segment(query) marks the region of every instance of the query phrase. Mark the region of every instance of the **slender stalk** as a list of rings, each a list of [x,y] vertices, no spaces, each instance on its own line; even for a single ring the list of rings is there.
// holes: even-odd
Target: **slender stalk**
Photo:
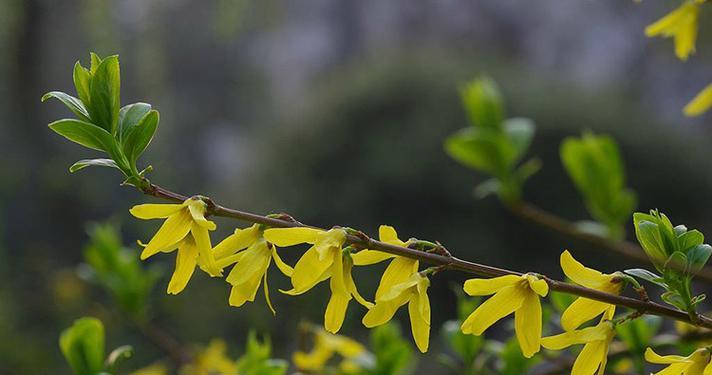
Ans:
[[[497,277],[507,275],[522,275],[522,273],[514,271],[471,262],[452,256],[446,251],[442,254],[434,252],[427,252],[377,241],[365,235],[358,235],[348,234],[347,241],[358,248],[377,250],[422,261],[446,269],[452,269],[479,276],[490,277]],[[556,280],[542,276],[552,290],[629,308],[644,314],[655,315],[670,318],[700,327],[712,328],[712,319],[699,315],[691,316],[686,312],[656,303],[608,293]],[[265,216],[224,207],[207,198],[209,213],[214,216],[231,218],[246,222],[262,224],[273,227],[301,227],[308,226],[297,221]],[[188,197],[152,184],[142,190],[145,194],[175,202],[184,202]]]
[[[614,241],[607,238],[580,230],[575,224],[563,218],[529,203],[521,203],[514,205],[507,205],[507,208],[516,215],[526,220],[534,223],[540,226],[562,234],[588,243],[594,246],[645,264],[649,262],[649,260],[643,249],[639,246],[631,242],[625,241]],[[712,267],[706,266],[697,272],[695,276],[697,280],[701,280],[707,283],[712,283]],[[684,265],[671,264],[671,266],[680,270],[684,270]]]

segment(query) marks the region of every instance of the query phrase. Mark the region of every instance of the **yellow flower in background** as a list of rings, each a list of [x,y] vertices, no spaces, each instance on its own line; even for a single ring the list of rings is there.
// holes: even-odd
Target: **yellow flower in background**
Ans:
[[[365,307],[369,308],[373,305],[365,300],[358,292],[351,273],[353,264],[349,255],[344,257],[342,247],[346,239],[346,232],[342,229],[335,228],[328,231],[303,227],[296,228],[274,228],[265,230],[264,238],[271,243],[281,247],[291,246],[304,243],[308,243],[314,245],[306,251],[294,267],[291,278],[293,289],[283,292],[290,295],[299,295],[305,293],[320,282],[330,278],[331,297],[326,309],[324,324],[327,331],[337,333],[342,326],[349,301],[354,298]]]
[[[361,321],[366,327],[370,328],[384,324],[388,322],[399,308],[407,303],[413,338],[419,350],[424,353],[428,350],[429,342],[431,310],[427,290],[430,284],[429,279],[419,273],[415,273],[406,281],[393,286],[376,299],[375,304],[367,313]]]
[[[494,295],[482,304],[463,322],[461,329],[463,333],[468,334],[481,335],[488,328],[502,318],[512,313],[515,313],[515,332],[522,352],[525,357],[530,358],[540,350],[540,346],[542,327],[542,311],[539,297],[547,295],[549,290],[547,282],[531,274],[521,275],[508,275],[490,279],[472,279],[465,281],[464,290],[470,296]]]
[[[619,295],[623,286],[623,282],[614,274],[604,274],[596,270],[586,267],[574,259],[567,249],[561,254],[560,259],[561,267],[567,277],[577,284],[585,287],[612,294]],[[564,311],[561,317],[561,324],[563,329],[567,331],[574,330],[586,322],[593,319],[602,314],[606,313],[610,316],[613,316],[616,306],[614,305],[585,298],[579,297]]]
[[[707,375],[712,374],[712,364],[710,364],[710,353],[708,349],[704,348],[697,350],[690,355],[686,357],[674,355],[661,356],[654,352],[651,348],[647,348],[645,354],[646,361],[656,364],[665,364],[670,366],[656,373],[662,375],[666,374],[699,375]]]
[[[158,362],[142,368],[137,370],[130,373],[130,375],[167,375],[169,374],[167,366],[163,362]]]
[[[295,365],[299,370],[306,371],[323,371],[327,363],[336,355],[342,356],[342,360],[339,366],[343,373],[357,373],[360,369],[357,359],[371,356],[361,344],[356,341],[344,336],[329,333],[322,330],[317,330],[315,336],[315,341],[312,350],[309,352],[298,351],[294,353],[292,359]]]
[[[176,267],[168,286],[168,294],[178,294],[184,289],[191,277],[197,265],[206,272],[213,277],[222,275],[222,271],[216,264],[208,231],[216,230],[216,224],[206,219],[205,215],[207,206],[202,200],[190,198],[181,204],[147,204],[137,205],[130,209],[131,214],[140,219],[167,219],[145,247],[141,254],[141,259],[144,260],[160,252],[171,252],[177,249]]]
[[[352,254],[354,265],[358,266],[375,264],[388,259],[393,259],[384,272],[381,278],[379,285],[375,294],[375,298],[377,299],[392,288],[394,285],[402,283],[408,280],[412,275],[418,271],[419,264],[418,260],[374,250],[362,250],[353,255]],[[399,246],[407,247],[406,243],[398,239],[397,233],[393,227],[382,224],[379,228],[379,241]]]
[[[687,60],[690,54],[695,52],[695,45],[697,33],[697,25],[699,10],[699,4],[703,1],[695,0],[687,0],[679,7],[654,23],[645,28],[645,32],[646,36],[651,37],[660,35],[664,37],[674,37],[675,49],[676,56],[681,60]]]
[[[613,317],[607,313],[597,326],[585,328],[580,330],[569,331],[558,335],[541,338],[541,344],[546,348],[552,350],[561,350],[570,346],[580,344],[585,344],[575,361],[571,371],[571,375],[603,375],[606,367],[609,347],[615,335],[614,324],[608,320]]]
[[[683,111],[685,115],[691,117],[698,116],[704,113],[709,110],[712,106],[712,83],[706,87],[699,93],[685,106]]]
[[[206,348],[199,353],[190,364],[183,366],[180,370],[180,375],[228,375],[237,373],[236,361],[228,357],[226,352],[227,348],[226,344],[223,340],[217,339],[213,339]]]

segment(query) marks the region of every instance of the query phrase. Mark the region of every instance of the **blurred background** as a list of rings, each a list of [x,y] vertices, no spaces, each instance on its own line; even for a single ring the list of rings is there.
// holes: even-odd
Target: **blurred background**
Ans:
[[[71,114],[58,102],[40,103],[41,94],[54,89],[74,93],[71,71],[77,59],[87,66],[90,52],[121,55],[122,104],[147,101],[162,113],[157,136],[141,160],[154,166],[151,180],[185,194],[203,193],[229,206],[261,213],[287,212],[305,222],[319,226],[348,225],[375,235],[379,224],[395,225],[402,237],[439,240],[460,258],[524,271],[536,270],[559,278],[558,253],[571,247],[583,262],[600,269],[619,269],[632,263],[531,225],[508,213],[495,198],[476,200],[471,189],[485,178],[454,162],[443,151],[443,138],[468,124],[457,87],[484,72],[501,84],[508,116],[527,116],[538,124],[530,156],[540,157],[544,168],[526,184],[524,198],[574,221],[589,218],[559,159],[559,144],[564,137],[590,130],[616,137],[627,165],[628,184],[639,192],[639,211],[659,207],[675,222],[711,232],[712,176],[710,153],[712,114],[688,120],[680,110],[710,79],[712,18],[703,13],[697,52],[686,64],[675,59],[671,40],[645,38],[643,28],[669,11],[676,1],[581,1],[447,0],[440,1],[316,0],[293,2],[274,0],[172,0],[0,0],[0,273],[0,374],[69,374],[57,346],[58,333],[80,315],[94,315],[105,321],[109,345],[129,343],[137,348],[136,368],[164,355],[156,345],[118,319],[107,295],[81,278],[90,222],[111,222],[121,227],[121,241],[137,252],[136,239],[147,240],[159,224],[131,219],[127,208],[149,200],[124,186],[114,170],[95,168],[69,175],[68,165],[91,154],[48,130],[45,124]],[[277,316],[273,319],[259,292],[256,302],[238,309],[227,306],[228,285],[198,272],[186,290],[176,297],[164,294],[168,276],[165,272],[151,295],[153,320],[186,346],[223,337],[237,354],[250,328],[271,335],[277,357],[288,357],[297,345],[300,321],[322,322],[327,286],[295,299],[273,293]],[[455,315],[453,284],[463,280],[463,274],[439,274],[431,290],[433,328]],[[368,333],[360,324],[361,308],[353,304],[342,333],[362,340]],[[378,279],[374,271],[357,272],[357,284],[370,296]],[[174,256],[156,256],[146,266],[172,269]],[[214,241],[231,232],[236,223],[219,219]],[[428,356],[421,358],[423,374],[438,367]],[[272,289],[288,286],[286,278],[272,277]],[[431,348],[442,345],[434,328]],[[298,254],[285,251],[285,258],[293,264]],[[407,314],[398,314],[407,335]]]

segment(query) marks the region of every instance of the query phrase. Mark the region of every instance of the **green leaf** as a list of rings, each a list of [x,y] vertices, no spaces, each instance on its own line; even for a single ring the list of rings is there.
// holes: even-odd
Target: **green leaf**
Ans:
[[[93,75],[90,84],[90,102],[88,110],[94,123],[100,126],[112,134],[116,134],[118,122],[118,115],[120,107],[120,73],[118,56],[114,55],[107,58],[100,62],[96,70],[92,66]]]
[[[130,129],[123,143],[123,150],[132,166],[151,141],[157,128],[159,120],[159,113],[152,109],[148,114],[144,116],[138,124]]]
[[[59,341],[61,350],[65,358],[72,368],[76,375],[95,375],[103,370],[105,353],[104,348],[104,328],[102,323],[98,319],[86,317],[75,321],[71,327],[63,331]]]
[[[674,306],[683,311],[687,309],[687,306],[685,301],[677,292],[673,291],[669,291],[661,294],[661,299],[665,302],[673,306]]]
[[[707,244],[701,244],[694,247],[687,251],[687,262],[688,268],[690,273],[695,273],[705,266],[709,258],[712,253],[712,247]]]
[[[511,118],[504,121],[504,127],[507,135],[514,147],[514,162],[519,161],[524,155],[530,146],[535,130],[535,125],[532,120],[525,118]]]
[[[693,247],[703,244],[704,240],[704,235],[697,230],[690,230],[678,235],[677,239],[678,247],[680,250],[684,251]],[[677,225],[676,230],[678,227],[682,227]]]
[[[120,169],[113,159],[106,159],[99,158],[95,159],[86,159],[80,160],[74,163],[69,169],[71,173],[78,171],[87,167],[92,166],[112,167],[118,169]]]
[[[109,355],[106,360],[106,368],[109,373],[114,373],[119,365],[132,357],[134,353],[134,349],[129,345],[125,345],[117,348],[112,351]]]
[[[53,91],[45,94],[41,99],[42,103],[43,102],[51,98],[55,98],[59,100],[76,115],[83,121],[91,122],[88,112],[81,100],[63,92],[57,91]]]
[[[90,52],[90,71],[91,75],[94,75],[102,62],[102,60],[96,53],[92,52]]]
[[[634,216],[634,222],[636,237],[650,259],[656,265],[667,259],[668,255],[661,237],[657,224],[649,221],[640,221],[636,219],[637,212]]]
[[[148,114],[151,109],[151,105],[146,103],[139,103],[141,102],[123,106],[119,112],[118,128],[119,126],[118,135],[119,142],[123,142],[131,129],[137,125],[138,125],[142,118]]]
[[[73,74],[73,79],[77,94],[81,101],[87,105],[90,103],[90,93],[89,95],[90,87],[91,75],[89,71],[83,67],[78,60],[75,64]]]
[[[504,118],[504,113],[501,95],[496,83],[490,78],[486,77],[482,77],[474,80],[465,86],[461,91],[462,99],[470,120],[472,124],[476,127],[498,130],[502,128],[502,122]]]
[[[49,128],[71,141],[92,149],[100,151],[110,152],[110,150],[115,149],[115,142],[112,136],[105,130],[91,123],[73,119],[63,119],[48,124]]]
[[[638,269],[629,269],[624,271],[625,273],[647,281],[653,283],[666,289],[669,288],[662,277],[648,270],[642,269],[636,268]]]
[[[513,150],[507,139],[501,134],[492,131],[470,128],[466,128],[447,138],[445,142],[445,150],[455,160],[469,167],[495,175],[505,174],[509,167],[507,160],[512,160]]]

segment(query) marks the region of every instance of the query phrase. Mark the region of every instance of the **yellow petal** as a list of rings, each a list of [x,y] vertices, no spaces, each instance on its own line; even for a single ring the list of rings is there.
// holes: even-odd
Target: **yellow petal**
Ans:
[[[613,305],[581,297],[576,299],[563,313],[561,317],[561,326],[566,331],[570,331],[576,329],[584,323],[594,318],[608,310],[610,308],[615,309],[615,305]]]
[[[264,230],[264,238],[268,241],[280,247],[294,246],[295,245],[305,243],[314,244],[319,235],[323,231],[318,229],[303,227],[296,227],[292,228],[272,228]]]
[[[515,331],[522,353],[526,358],[530,358],[540,350],[540,345],[542,329],[542,310],[539,298],[533,291],[525,294],[526,295],[520,308],[515,311]]]
[[[668,36],[674,35],[682,24],[686,22],[690,13],[694,13],[697,6],[693,2],[685,1],[682,5],[652,24],[647,26],[645,30],[646,36],[650,37],[659,35]]]
[[[242,258],[244,254],[244,250],[243,252],[240,252],[220,258],[216,258],[216,266],[221,270],[235,263],[239,262]]]
[[[244,283],[238,285],[234,285],[231,289],[231,292],[229,298],[229,302],[230,306],[240,307],[247,301],[253,302],[260,285],[262,278],[260,277],[256,277],[249,279]]]
[[[485,330],[502,318],[510,314],[521,307],[525,297],[525,293],[528,289],[521,288],[515,285],[511,285],[501,289],[495,294],[476,309],[462,324],[461,329],[465,334],[481,335]]]
[[[361,266],[369,265],[378,263],[395,257],[394,255],[387,253],[375,250],[367,250],[361,250],[356,253],[351,255],[354,265]]]
[[[525,275],[529,288],[537,294],[542,297],[546,296],[549,290],[548,283],[543,279],[541,279],[534,275],[529,274]]]
[[[294,364],[298,369],[310,371],[319,371],[323,369],[326,363],[333,355],[333,350],[327,346],[317,345],[311,353],[295,352],[292,359],[293,359]]]
[[[197,247],[199,256],[198,259],[198,264],[202,270],[209,274],[212,277],[217,277],[222,276],[222,269],[218,267],[213,253],[208,229],[194,222],[191,227],[190,232],[194,239]]]
[[[691,365],[690,363],[675,363],[656,373],[653,375],[679,375],[683,374],[686,375],[690,374],[688,371]]]
[[[694,21],[690,21],[676,32],[675,37],[675,53],[678,58],[683,61],[687,60],[689,56],[695,52],[695,46],[697,35],[697,23]],[[697,16],[693,16],[695,20]]]
[[[333,256],[333,251],[340,251],[343,244],[346,238],[346,233],[343,229],[335,228],[325,232],[321,232],[318,237],[314,245],[319,256],[319,260],[323,261],[328,257]]]
[[[239,285],[247,282],[248,279],[256,278],[258,279],[262,278],[267,269],[268,266],[271,259],[271,252],[267,247],[267,243],[263,240],[256,242],[241,254],[243,255],[239,263],[236,264],[228,275],[226,279],[227,282],[233,285]]]
[[[177,245],[188,233],[192,225],[192,221],[188,212],[184,211],[178,211],[178,213],[169,217],[162,225],[141,253],[141,259],[144,260],[153,255],[167,248],[170,248]]]
[[[399,239],[396,230],[392,226],[384,225],[379,226],[379,241],[394,244],[401,246],[405,243]]]
[[[702,114],[709,110],[712,106],[712,83],[706,87],[691,100],[684,108],[684,112],[686,116],[697,116]]]
[[[363,345],[347,337],[328,333],[326,332],[320,332],[319,335],[325,345],[331,348],[345,358],[351,358],[356,357],[362,354],[366,351]]]
[[[380,280],[380,282],[375,295],[376,300],[392,289],[396,285],[405,282],[418,270],[419,262],[409,258],[398,256],[393,259],[384,272]]]
[[[582,264],[574,259],[572,255],[566,250],[561,254],[560,259],[561,267],[567,277],[577,284],[590,288],[601,290],[611,283],[613,276],[604,274],[596,270],[586,267]]]
[[[227,237],[215,246],[213,250],[216,258],[221,258],[238,252],[248,247],[259,238],[259,230],[257,224],[254,225],[245,229],[236,229],[233,234]]]
[[[320,278],[326,270],[330,268],[333,262],[333,257],[324,261],[320,261],[316,248],[313,247],[306,251],[295,265],[291,281],[295,290],[302,292],[310,289],[317,284]]]
[[[607,346],[607,342],[603,340],[601,341],[594,341],[586,344],[578,356],[572,368],[571,375],[591,375],[596,373],[605,357]]]
[[[352,267],[344,267],[344,281],[349,292],[356,299],[358,303],[365,307],[369,309],[373,307],[373,303],[366,300],[362,297],[358,291],[352,276]]]
[[[592,327],[588,327],[583,329],[566,332],[557,335],[541,338],[541,345],[550,350],[560,350],[572,345],[583,344],[590,342],[604,340],[607,338],[608,331],[605,329],[607,328],[600,324],[598,326]]]
[[[166,218],[174,214],[185,207],[184,204],[141,204],[133,207],[129,210],[132,215],[137,218],[146,220],[153,219]]]
[[[704,369],[702,375],[712,375],[712,362],[711,362],[707,364]]]
[[[412,293],[413,294],[408,303],[408,309],[410,320],[412,334],[417,347],[423,353],[427,352],[429,346],[430,324],[430,306],[427,294]],[[424,310],[423,306],[428,306]]]
[[[399,307],[400,307],[409,301],[409,294],[403,293],[396,296],[396,298],[385,300],[377,301],[373,307],[365,315],[362,320],[362,322],[367,328],[371,328],[377,326],[387,323],[393,316]]]
[[[276,311],[273,306],[271,300],[269,291],[268,278],[268,272],[264,272],[263,283],[263,289],[265,297],[266,302],[269,308],[273,315],[273,316],[276,315]]]
[[[351,300],[351,295],[347,293],[332,292],[332,294],[326,309],[324,317],[324,325],[327,332],[336,333],[340,330],[344,320],[349,301]]]
[[[193,273],[197,264],[198,250],[193,240],[188,238],[180,244],[177,253],[175,270],[168,284],[167,293],[172,294],[178,294],[185,288]]]
[[[201,227],[211,231],[216,229],[216,226],[214,222],[207,220],[204,216],[207,210],[207,204],[201,200],[194,199],[190,199],[186,201],[193,221]]]
[[[521,276],[509,275],[488,279],[470,279],[465,281],[463,289],[469,296],[481,296],[493,294],[506,287],[522,281]]]
[[[298,289],[293,288],[289,290],[285,290],[279,289],[282,293],[293,296],[300,295],[308,291],[312,288],[317,284],[330,278],[331,276],[331,268],[326,269],[319,277],[310,284],[303,288],[298,290]]]
[[[292,277],[293,275],[293,268],[284,262],[278,254],[276,246],[272,246],[272,258],[274,259],[275,263],[280,271],[286,276],[288,277]]]
[[[675,355],[670,355],[662,356],[656,353],[652,348],[648,347],[645,352],[644,356],[646,361],[651,363],[658,364],[688,363],[693,362],[687,357]]]

